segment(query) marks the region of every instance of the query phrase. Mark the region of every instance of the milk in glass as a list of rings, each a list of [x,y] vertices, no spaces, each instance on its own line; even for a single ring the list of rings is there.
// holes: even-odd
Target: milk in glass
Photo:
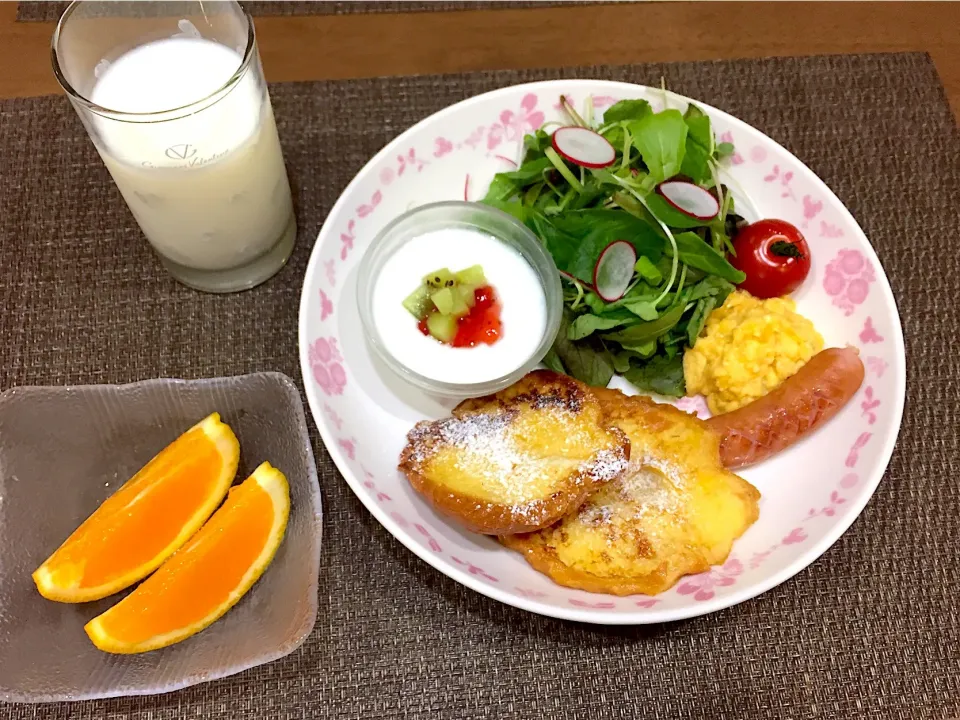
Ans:
[[[256,71],[250,67],[226,94],[216,92],[233,77],[244,59],[234,49],[199,37],[173,37],[144,44],[99,67],[90,100],[103,108],[130,114],[162,113],[162,121],[141,122],[111,119],[94,114],[88,123],[104,162],[150,243],[167,261],[187,270],[218,271],[244,267],[283,243],[292,243],[296,231],[290,192],[270,101]],[[203,101],[187,113],[169,111]]]

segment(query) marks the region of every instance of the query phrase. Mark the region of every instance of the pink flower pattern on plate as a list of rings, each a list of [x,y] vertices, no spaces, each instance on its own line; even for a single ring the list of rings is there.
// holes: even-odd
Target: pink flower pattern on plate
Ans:
[[[846,467],[851,468],[855,467],[859,459],[859,453],[867,444],[872,436],[872,433],[868,432],[863,432],[856,439],[849,452],[845,461]]]
[[[423,168],[428,162],[417,157],[416,152],[414,148],[410,148],[406,155],[401,154],[397,156],[398,167],[397,172],[397,177],[402,176],[408,167],[415,169],[417,172],[421,172]]]
[[[499,582],[498,579],[492,576],[479,567],[475,565],[471,562],[462,560],[452,555],[451,559],[458,564],[465,567],[469,574],[481,577],[491,582]]]
[[[848,473],[844,475],[839,484],[841,488],[849,489],[855,486],[859,482],[859,478],[857,474],[853,473]]]
[[[409,525],[406,519],[396,511],[391,511],[389,514],[390,518],[401,528],[406,529]]]
[[[797,199],[793,190],[790,184],[795,174],[791,171],[787,171],[782,174],[779,165],[775,164],[770,173],[763,178],[766,183],[771,183],[779,179],[782,187],[781,197],[786,198]]]
[[[749,562],[750,569],[755,569],[761,566],[765,561],[774,551],[780,547],[780,544],[776,544],[766,550],[754,553]]]
[[[383,185],[387,186],[391,184],[394,179],[395,175],[394,171],[391,167],[386,167],[381,170],[380,175],[380,180]]]
[[[335,261],[331,259],[324,262],[325,274],[326,278],[329,283],[331,287],[335,286],[336,277],[335,266]]]
[[[343,420],[339,415],[333,408],[326,404],[324,404],[323,408],[325,413],[333,424],[334,424],[338,431],[341,431],[343,426]]]
[[[475,149],[481,142],[486,132],[486,126],[479,126],[475,129],[474,129],[468,137],[464,139],[462,144]]]
[[[342,395],[347,381],[345,372],[342,364],[343,360],[337,347],[337,342],[334,337],[328,338],[319,338],[308,348],[308,357],[315,381],[326,395]]]
[[[763,163],[767,158],[767,152],[765,148],[761,146],[754,146],[750,152],[750,158],[752,162],[757,163]]]
[[[370,202],[367,204],[362,204],[355,210],[359,218],[364,218],[370,215],[380,203],[382,200],[382,194],[380,190],[377,190],[372,196]]]
[[[352,461],[356,459],[356,441],[352,438],[348,439],[339,439],[338,444]]]
[[[843,236],[844,234],[842,229],[825,221],[821,221],[820,226],[820,232],[823,237],[830,238],[837,238]]]
[[[348,223],[346,231],[340,234],[341,247],[340,258],[345,261],[349,253],[354,247],[355,233],[355,220],[351,219]]]
[[[804,222],[803,224],[805,228],[812,219],[823,209],[823,205],[822,201],[814,201],[810,195],[804,195],[802,200],[803,206]]]
[[[784,545],[798,544],[806,540],[808,537],[805,531],[802,528],[798,527],[792,530],[788,535],[783,538],[782,543]]]
[[[319,292],[321,318],[321,322],[325,320],[333,313],[333,303],[322,289]]]
[[[619,101],[616,97],[601,95],[595,95],[591,97],[595,108],[603,108],[611,106],[615,104]]]
[[[726,131],[719,136],[720,142],[726,142],[735,145],[732,132]],[[737,165],[742,164],[744,161],[742,155],[735,150],[733,154],[731,155],[730,160],[732,164]],[[764,156],[765,158],[765,151]]]
[[[847,502],[836,490],[831,492],[829,504],[819,509],[811,508],[808,513],[807,520],[820,516],[834,517],[838,511],[839,506]]]
[[[521,139],[526,132],[538,129],[544,122],[544,113],[536,110],[538,100],[536,94],[529,93],[521,100],[519,113],[515,113],[511,110],[505,110],[500,114],[499,123],[494,123],[490,128],[487,141],[487,148],[491,150],[499,145],[505,140],[509,141]]]
[[[568,602],[571,605],[576,607],[592,609],[601,609],[610,610],[615,609],[616,605],[614,601],[585,601],[574,598],[570,598]]]
[[[715,567],[705,573],[689,577],[677,586],[677,593],[681,595],[693,595],[693,601],[702,602],[712,599],[715,595],[714,588],[725,587],[735,584],[737,577],[743,573],[743,564],[737,558],[730,558],[723,566]]]
[[[878,334],[873,324],[872,318],[868,316],[865,321],[863,328],[859,335],[859,338],[862,343],[878,343],[882,342],[884,338]]]
[[[531,599],[539,599],[547,596],[547,593],[536,590],[529,589],[518,587],[513,588],[520,596]]]
[[[861,252],[855,249],[842,249],[826,266],[823,278],[823,287],[826,293],[833,298],[832,302],[848,316],[852,314],[857,306],[863,303],[868,296],[870,284],[875,281],[875,274],[872,267]]]
[[[647,609],[651,608],[660,602],[660,600],[656,598],[648,598],[650,597],[635,601],[635,605],[640,608]]]
[[[439,158],[453,151],[454,147],[452,143],[447,139],[443,137],[439,137],[435,139],[433,155],[435,158]]]
[[[882,377],[889,365],[883,358],[875,356],[871,356],[866,358],[865,362],[867,371],[875,374],[878,378]]]
[[[427,546],[434,552],[442,552],[442,549],[438,542],[433,537],[427,528],[420,524],[414,524],[415,529],[425,538]]]
[[[864,391],[864,399],[861,403],[861,415],[866,418],[869,425],[873,425],[876,421],[877,417],[875,411],[881,404],[880,400],[875,398],[872,386],[867,386]]]

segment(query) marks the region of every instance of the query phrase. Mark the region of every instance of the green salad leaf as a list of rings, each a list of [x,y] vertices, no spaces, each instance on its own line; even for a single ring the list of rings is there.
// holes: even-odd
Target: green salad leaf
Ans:
[[[619,101],[605,111],[603,118],[603,123],[608,124],[626,121],[636,120],[640,120],[647,116],[652,114],[652,109],[648,101],[641,99],[628,99]]]
[[[635,124],[636,131],[633,135],[633,144],[639,153],[647,169],[648,177],[647,187],[651,187],[680,173],[686,146],[687,126],[679,110],[670,109],[645,116]]]
[[[692,104],[682,113],[674,108],[655,112],[646,100],[622,100],[609,108],[592,127],[615,146],[615,162],[602,169],[586,169],[560,157],[552,148],[550,132],[542,128],[524,138],[525,155],[519,168],[495,176],[483,202],[507,212],[531,229],[565,275],[563,316],[558,336],[542,363],[591,385],[605,387],[617,372],[643,391],[676,397],[684,394],[683,353],[697,341],[710,315],[745,277],[728,262],[729,238],[741,221],[725,187],[715,188],[717,164],[734,151],[729,143],[716,143],[708,115]],[[619,299],[606,301],[592,289],[595,268],[605,249],[615,241],[627,241],[637,251],[629,283]],[[724,199],[719,216],[706,222],[690,217],[667,202],[656,190],[659,183],[674,178],[691,181]],[[593,116],[567,111],[578,123]]]
[[[739,284],[745,280],[745,274],[733,267],[725,257],[695,233],[689,232],[685,232],[674,235],[677,247],[679,259],[686,264],[709,274],[714,275],[735,284]]]

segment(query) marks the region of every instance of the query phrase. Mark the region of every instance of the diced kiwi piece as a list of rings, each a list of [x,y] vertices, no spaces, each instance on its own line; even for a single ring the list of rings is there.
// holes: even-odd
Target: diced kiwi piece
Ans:
[[[459,285],[440,289],[432,293],[430,297],[437,310],[442,314],[457,317],[467,314],[470,308],[460,293]]]
[[[484,286],[487,282],[481,265],[475,265],[456,273],[456,280],[461,284],[473,286],[474,288]]]
[[[475,294],[476,286],[461,284],[453,288],[468,308],[472,308],[476,302]]]
[[[454,340],[458,329],[457,319],[451,315],[446,315],[439,312],[434,312],[427,317],[427,327],[430,335],[441,342],[449,344]]]
[[[409,311],[418,321],[423,319],[432,310],[431,305],[430,290],[425,285],[421,285],[416,289],[402,302],[403,307]]]
[[[455,301],[455,295],[454,288],[443,288],[430,293],[430,297],[438,312],[445,315],[449,315],[453,313]]]
[[[425,275],[423,279],[424,283],[433,289],[437,289],[445,287],[452,287],[457,284],[455,275],[448,268],[443,268]]]

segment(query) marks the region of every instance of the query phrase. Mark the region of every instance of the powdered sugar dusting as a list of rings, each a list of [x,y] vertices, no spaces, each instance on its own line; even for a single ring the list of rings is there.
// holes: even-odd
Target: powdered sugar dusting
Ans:
[[[635,516],[639,517],[650,511],[654,511],[658,513],[676,513],[680,508],[677,489],[668,477],[657,468],[649,464],[633,465],[618,483],[618,487],[624,498],[635,506]]]
[[[623,452],[618,449],[606,449],[600,451],[597,455],[595,460],[587,470],[587,474],[596,481],[601,482],[607,482],[616,478],[625,471],[629,464],[625,457]]]
[[[627,467],[624,448],[617,446],[599,449],[589,458],[583,460],[582,449],[598,445],[597,435],[573,422],[574,414],[559,402],[548,403],[544,400],[538,404],[536,429],[531,430],[518,410],[499,407],[494,413],[466,413],[432,423],[421,423],[410,433],[411,459],[418,463],[428,462],[443,447],[454,448],[456,453],[444,453],[445,463],[452,461],[462,478],[463,489],[469,493],[471,488],[480,496],[489,495],[501,502],[515,505],[519,514],[532,516],[544,509],[544,500],[565,487],[571,490],[569,477],[579,486],[608,482],[618,477]],[[554,436],[562,431],[562,447],[555,450],[532,451],[525,439],[528,432],[551,434],[545,428],[557,427]],[[614,445],[615,439],[608,436],[608,444]]]

